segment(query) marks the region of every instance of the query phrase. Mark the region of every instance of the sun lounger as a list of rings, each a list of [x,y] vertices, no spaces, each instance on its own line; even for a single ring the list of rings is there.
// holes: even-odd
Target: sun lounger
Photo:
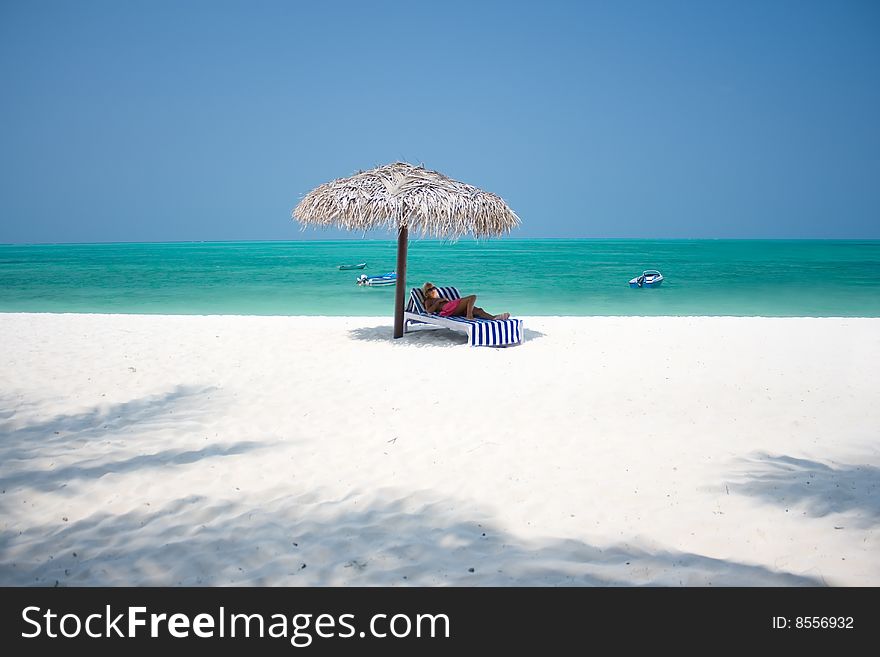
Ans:
[[[424,306],[424,296],[421,288],[412,288],[409,300],[404,313],[404,332],[411,323],[426,323],[465,332],[468,336],[469,346],[504,346],[523,343],[523,320],[510,318],[506,320],[468,319],[458,316],[443,317],[437,314],[428,313]],[[453,300],[461,298],[459,291],[454,287],[438,287],[438,292],[442,298]]]

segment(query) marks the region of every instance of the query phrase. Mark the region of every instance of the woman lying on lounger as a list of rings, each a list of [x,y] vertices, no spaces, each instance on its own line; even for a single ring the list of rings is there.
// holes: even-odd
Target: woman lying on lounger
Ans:
[[[477,317],[484,319],[497,319],[501,320],[510,318],[509,313],[494,315],[488,313],[481,308],[475,306],[476,295],[472,295],[453,300],[445,299],[439,295],[439,290],[430,282],[426,282],[422,289],[425,300],[425,309],[430,313],[436,313],[443,317],[454,316],[463,316],[467,319],[473,319]]]

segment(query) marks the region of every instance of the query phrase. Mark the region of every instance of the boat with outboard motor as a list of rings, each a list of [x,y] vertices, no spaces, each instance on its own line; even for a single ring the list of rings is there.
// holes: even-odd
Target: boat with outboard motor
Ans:
[[[664,279],[662,274],[656,270],[645,270],[641,275],[634,278],[629,281],[629,286],[632,288],[652,288],[659,287],[662,283]]]
[[[356,281],[357,285],[374,287],[379,286],[386,286],[395,285],[397,280],[396,272],[389,272],[385,274],[376,276],[367,276],[366,274],[362,274]]]

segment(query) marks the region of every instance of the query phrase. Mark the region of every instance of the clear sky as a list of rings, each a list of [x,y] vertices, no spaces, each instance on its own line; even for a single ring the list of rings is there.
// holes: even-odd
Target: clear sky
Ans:
[[[441,2],[120,0],[63,2],[0,0],[0,242],[43,242],[325,239],[361,235],[301,229],[288,216],[302,195],[323,182],[396,160],[419,163],[502,196],[524,221],[514,237],[880,238],[880,3],[870,0],[594,2],[445,0]]]

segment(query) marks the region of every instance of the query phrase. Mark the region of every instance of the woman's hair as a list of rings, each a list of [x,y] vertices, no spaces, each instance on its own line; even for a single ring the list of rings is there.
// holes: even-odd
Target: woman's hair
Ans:
[[[426,290],[430,287],[434,285],[433,284],[432,282],[427,282],[422,286],[422,290],[423,294],[426,294]]]

